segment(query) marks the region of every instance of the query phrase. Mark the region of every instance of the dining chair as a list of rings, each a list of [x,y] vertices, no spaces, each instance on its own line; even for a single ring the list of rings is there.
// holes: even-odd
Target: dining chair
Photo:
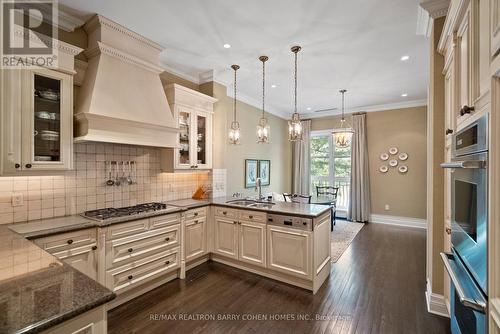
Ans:
[[[285,202],[302,203],[306,204],[310,204],[312,196],[297,194],[284,193],[283,196],[285,200]]]
[[[332,207],[331,230],[333,230],[333,227],[336,223],[336,203],[338,195],[339,189],[339,187],[329,186],[316,186],[317,195],[318,197],[320,196],[331,197],[330,204]]]

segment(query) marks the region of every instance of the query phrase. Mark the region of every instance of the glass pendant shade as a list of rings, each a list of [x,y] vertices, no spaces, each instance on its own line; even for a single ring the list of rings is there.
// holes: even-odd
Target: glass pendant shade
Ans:
[[[270,132],[270,127],[266,118],[261,118],[258,125],[257,126],[257,143],[267,143],[269,142]]]
[[[288,139],[291,141],[298,141],[302,140],[302,124],[300,119],[300,115],[298,113],[294,113],[291,120],[289,121],[288,122],[289,130],[289,134]]]
[[[229,131],[229,143],[235,145],[240,144],[240,127],[239,122],[235,121],[231,123],[231,127]]]
[[[344,108],[345,96],[344,96],[347,91],[348,90],[342,89],[339,91],[342,95],[342,116],[341,121],[340,128],[334,129],[332,130],[332,134],[334,137],[336,147],[341,148],[345,148],[350,146],[352,141],[352,137],[354,133],[354,129],[345,127]]]

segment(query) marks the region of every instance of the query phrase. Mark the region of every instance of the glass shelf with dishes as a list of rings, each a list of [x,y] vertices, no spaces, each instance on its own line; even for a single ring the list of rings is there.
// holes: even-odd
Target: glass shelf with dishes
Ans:
[[[190,165],[190,145],[191,147],[190,138],[190,130],[191,114],[188,112],[180,112],[178,121],[180,130],[179,137],[179,142],[180,148],[178,152],[178,158],[179,164],[184,165]]]

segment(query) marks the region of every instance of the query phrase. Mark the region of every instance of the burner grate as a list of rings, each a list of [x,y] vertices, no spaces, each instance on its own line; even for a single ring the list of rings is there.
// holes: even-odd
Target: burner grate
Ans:
[[[164,203],[152,202],[154,203],[146,203],[133,206],[117,208],[109,208],[93,210],[88,211],[84,212],[84,216],[90,218],[101,220],[105,220],[113,218],[135,215],[147,212],[162,210],[166,209],[167,205]]]

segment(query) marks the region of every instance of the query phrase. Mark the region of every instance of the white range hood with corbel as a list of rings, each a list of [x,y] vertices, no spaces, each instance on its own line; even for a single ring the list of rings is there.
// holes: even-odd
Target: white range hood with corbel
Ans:
[[[178,129],[167,100],[159,75],[163,70],[159,65],[159,56],[163,48],[150,40],[104,17],[96,15],[83,26],[88,35],[88,47],[84,54],[89,61],[75,107],[75,142],[92,141],[162,147],[176,147]]]

